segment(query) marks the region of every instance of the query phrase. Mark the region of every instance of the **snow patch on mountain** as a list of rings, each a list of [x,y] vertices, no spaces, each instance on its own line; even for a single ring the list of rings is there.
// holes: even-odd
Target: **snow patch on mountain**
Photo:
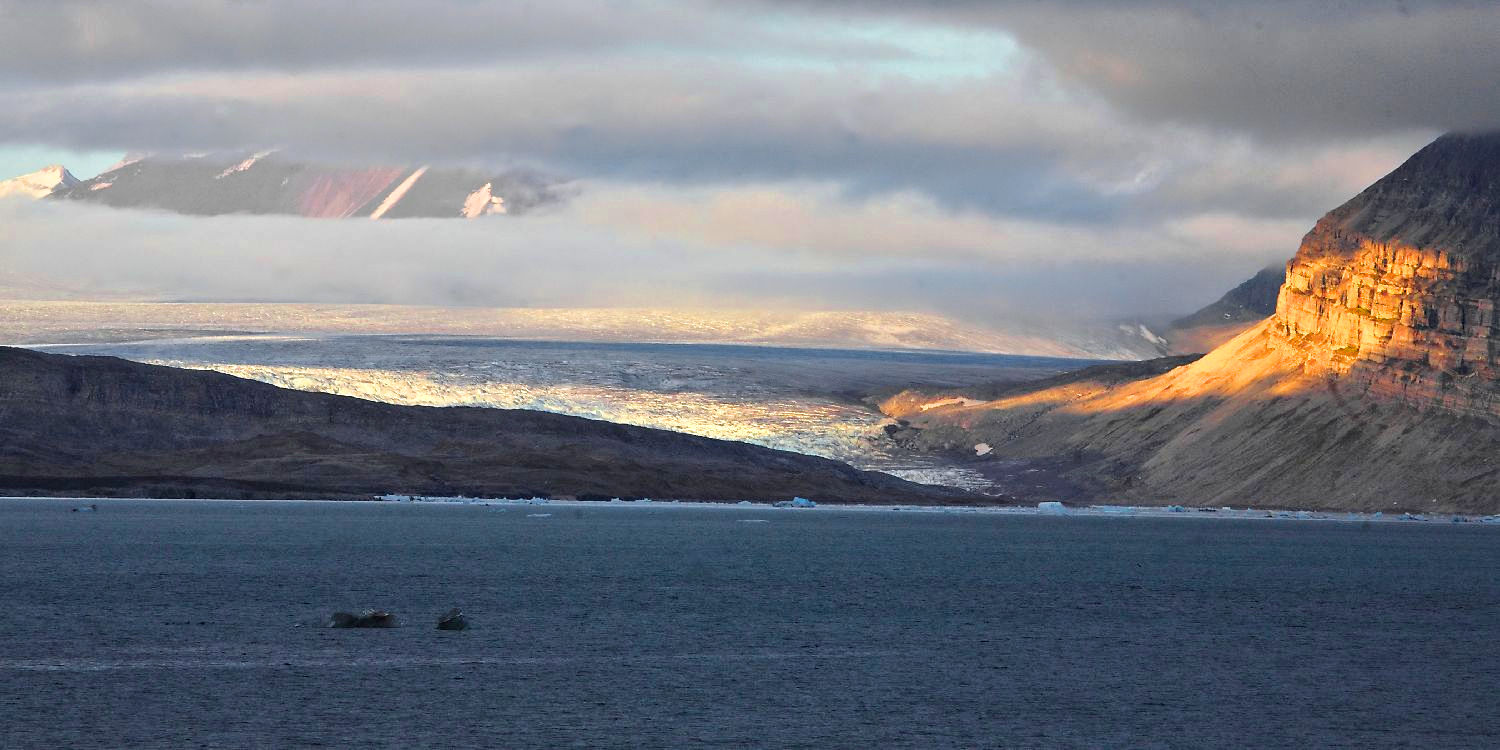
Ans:
[[[36,199],[44,198],[60,188],[76,186],[80,181],[61,165],[50,165],[34,172],[8,179],[0,182],[0,198],[17,197]]]
[[[463,216],[470,219],[485,215],[506,213],[504,198],[492,194],[493,182],[486,182],[481,188],[473,192],[465,199],[462,211]]]
[[[256,153],[236,164],[226,168],[216,175],[214,179],[223,179],[233,174],[246,171],[256,164],[259,160],[275,152],[268,150]]]
[[[405,196],[416,183],[428,170],[428,166],[422,166],[414,171],[393,190],[370,215],[370,219],[380,219]]]

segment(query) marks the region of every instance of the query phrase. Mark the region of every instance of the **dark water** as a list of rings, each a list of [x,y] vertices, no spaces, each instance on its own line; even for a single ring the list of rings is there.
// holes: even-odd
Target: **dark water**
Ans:
[[[1500,747],[1500,530],[1489,526],[1141,518],[1100,518],[651,508],[495,507],[111,501],[80,515],[60,501],[0,501],[0,744],[5,747],[570,746],[980,747]],[[395,630],[327,630],[314,623],[336,608],[386,607],[407,619]],[[458,604],[476,624],[466,633],[436,632],[436,615]]]

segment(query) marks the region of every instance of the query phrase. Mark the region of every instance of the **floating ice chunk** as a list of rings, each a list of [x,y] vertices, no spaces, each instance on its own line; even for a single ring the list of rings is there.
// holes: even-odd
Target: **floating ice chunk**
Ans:
[[[768,519],[738,519],[737,522],[742,523],[768,523]]]
[[[984,456],[990,454],[994,449],[987,443],[982,442],[975,445],[974,449],[976,456]]]
[[[1038,502],[1037,508],[1040,513],[1046,515],[1064,515],[1068,514],[1068,510],[1061,502],[1055,501]]]
[[[71,509],[71,512],[93,512],[97,511],[97,504],[89,504],[91,505],[75,507]]]
[[[741,500],[736,505],[745,506],[754,505],[751,501],[746,500]]]
[[[549,518],[554,515],[550,513],[532,513],[527,515],[528,518]]]
[[[1182,513],[1186,512],[1186,508],[1181,505],[1170,505],[1166,507],[1167,512],[1178,513]]]
[[[790,500],[779,501],[773,504],[775,507],[786,508],[811,508],[816,507],[815,501],[800,497],[795,497]]]

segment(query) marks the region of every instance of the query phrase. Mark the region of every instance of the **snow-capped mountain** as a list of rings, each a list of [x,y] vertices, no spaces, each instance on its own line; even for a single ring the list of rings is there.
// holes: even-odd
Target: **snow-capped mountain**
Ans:
[[[533,173],[517,171],[491,173],[459,168],[423,166],[345,166],[301,162],[271,151],[248,154],[214,154],[183,156],[146,156],[127,159],[90,180],[59,183],[43,195],[53,199],[82,201],[124,208],[152,208],[196,215],[247,214],[289,214],[309,217],[390,219],[414,217],[473,218],[486,215],[518,213],[558,200],[553,183]]]
[[[34,172],[0,181],[0,198],[15,197],[26,197],[36,199],[44,198],[61,189],[71,188],[81,182],[62,165],[50,165]]]

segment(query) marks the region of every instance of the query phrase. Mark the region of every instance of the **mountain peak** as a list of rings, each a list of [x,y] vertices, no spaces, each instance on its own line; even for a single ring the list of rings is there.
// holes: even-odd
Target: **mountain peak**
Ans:
[[[0,198],[16,196],[23,196],[37,199],[45,197],[60,189],[70,188],[80,183],[62,164],[53,164],[23,175],[0,181]]]

